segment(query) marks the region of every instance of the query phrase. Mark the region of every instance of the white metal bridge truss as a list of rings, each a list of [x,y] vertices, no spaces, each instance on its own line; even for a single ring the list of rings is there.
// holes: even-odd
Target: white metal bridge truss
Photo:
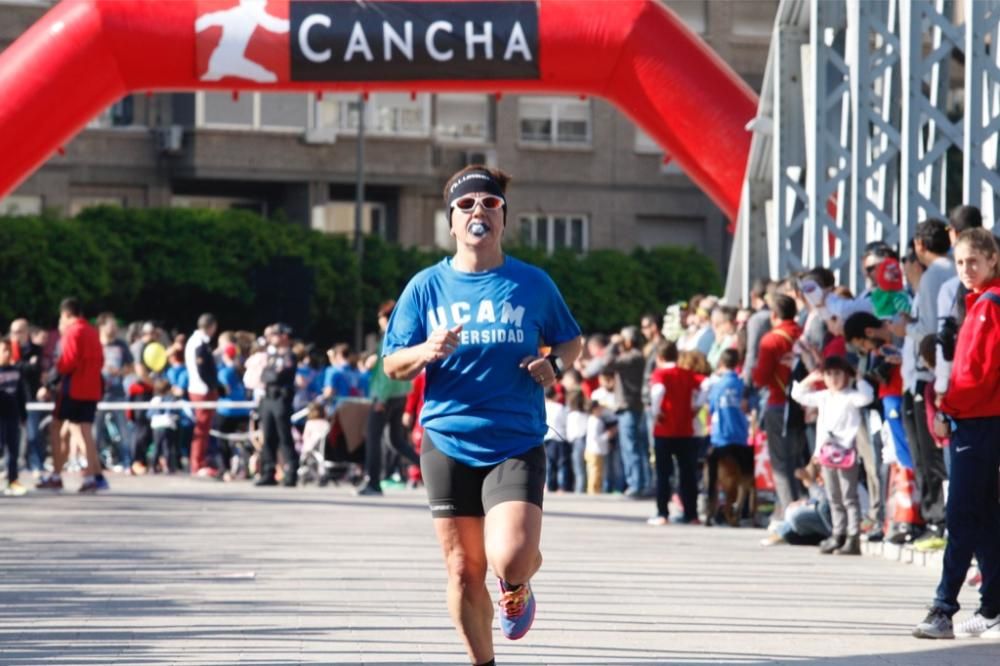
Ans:
[[[1000,0],[781,0],[776,20],[757,115],[747,128],[753,134],[726,291],[729,301],[743,300],[754,278],[777,278],[815,266],[829,266],[856,293],[862,289],[861,254],[866,243],[880,239],[903,250],[921,219],[946,217],[950,165],[962,169],[961,203],[979,206],[989,228],[1000,208]]]

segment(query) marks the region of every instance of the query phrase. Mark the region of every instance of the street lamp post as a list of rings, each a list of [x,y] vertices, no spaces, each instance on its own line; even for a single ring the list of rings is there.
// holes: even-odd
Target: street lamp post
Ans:
[[[364,318],[363,289],[363,264],[364,254],[363,221],[363,210],[365,194],[364,166],[365,158],[365,111],[366,103],[365,96],[362,92],[359,96],[358,105],[358,121],[356,167],[356,184],[354,228],[354,239],[357,264],[355,332],[354,338],[355,350],[361,352],[364,341],[363,322]]]

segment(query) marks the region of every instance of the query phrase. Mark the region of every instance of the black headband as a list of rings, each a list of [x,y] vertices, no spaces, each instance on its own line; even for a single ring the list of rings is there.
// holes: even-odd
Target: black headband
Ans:
[[[504,225],[506,221],[506,201],[503,189],[500,184],[488,171],[471,171],[458,178],[450,187],[448,191],[448,205],[447,210],[448,220],[450,226],[453,205],[456,201],[470,194],[483,192],[494,195],[503,200]]]
[[[498,182],[490,173],[483,171],[474,171],[466,174],[457,179],[451,186],[448,193],[448,203],[449,209],[456,200],[472,193],[485,192],[505,199],[503,190]]]

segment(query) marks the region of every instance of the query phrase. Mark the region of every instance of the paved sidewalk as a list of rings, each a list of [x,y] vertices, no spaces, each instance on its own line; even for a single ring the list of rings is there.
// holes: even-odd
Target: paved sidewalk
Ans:
[[[466,664],[445,608],[443,570],[421,491],[396,491],[381,499],[354,498],[346,488],[282,489],[157,477],[111,477],[113,492],[97,497],[32,495],[0,501],[0,664],[284,664],[315,663]],[[499,664],[751,664],[787,661],[814,664],[1000,664],[1000,644],[975,641],[926,642],[908,637],[932,595],[938,571],[873,558],[821,558],[812,547],[759,548],[760,531],[696,527],[650,528],[643,523],[652,505],[613,498],[548,497],[543,544],[546,563],[534,584],[540,605],[535,627],[522,642],[505,642],[497,631]],[[966,609],[975,609],[975,590],[962,593]]]

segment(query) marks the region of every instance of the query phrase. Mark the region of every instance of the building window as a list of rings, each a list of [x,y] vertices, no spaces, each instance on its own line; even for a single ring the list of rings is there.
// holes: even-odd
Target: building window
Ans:
[[[519,240],[522,245],[543,249],[548,253],[564,249],[568,249],[581,254],[589,249],[589,233],[588,216],[583,214],[528,214],[519,216]]]
[[[345,234],[353,239],[355,226],[355,206],[354,202],[333,201],[326,204],[314,206],[312,210],[311,221],[312,229],[328,233]],[[362,210],[362,234],[367,235],[374,235],[386,238],[387,234],[386,215],[386,206],[381,203],[364,202]]]
[[[384,136],[404,136],[423,137],[430,135],[430,95],[424,94],[418,95],[414,98],[406,93],[379,93],[371,95],[365,107],[365,133]],[[357,132],[360,106],[358,94],[333,94],[323,96],[315,102],[316,128],[331,128],[338,133],[352,134]]]
[[[281,131],[301,131],[310,125],[310,95],[299,93],[269,93],[251,92],[239,94],[235,99],[231,93],[199,92],[196,97],[196,123],[198,127],[233,129],[255,129]]]
[[[18,195],[14,194],[0,199],[0,216],[36,216],[42,214],[43,201],[42,197],[37,195]]]
[[[85,209],[100,206],[125,207],[125,202],[124,197],[96,195],[85,195],[81,196],[75,196],[70,199],[69,210],[69,217],[75,217]]]
[[[455,141],[485,142],[491,139],[488,96],[472,94],[436,94],[435,135],[440,140]]]
[[[267,215],[267,206],[265,201],[251,198],[205,195],[172,195],[170,201],[170,207],[175,208],[221,210],[247,210],[263,216]]]
[[[664,3],[676,13],[689,29],[698,34],[704,35],[707,30],[707,4],[706,0],[668,0]],[[741,0],[741,3],[733,3],[740,4],[747,0]]]
[[[530,97],[524,96],[519,99],[520,138],[522,142],[539,144],[560,145],[589,145],[591,141],[591,101],[564,97]]]
[[[134,101],[132,96],[126,96],[108,107],[88,122],[87,129],[102,128],[100,129],[126,127],[134,125]]]
[[[744,0],[732,4],[732,31],[733,35],[742,37],[755,38],[765,42],[771,38],[777,10],[777,2],[773,0]]]
[[[634,149],[636,153],[643,154],[662,154],[663,150],[656,142],[653,138],[636,125],[635,133]]]
[[[441,249],[450,250],[455,250],[454,240],[450,235],[451,228],[449,219],[447,213],[444,209],[440,209],[435,212],[434,219],[434,230],[435,246]]]

